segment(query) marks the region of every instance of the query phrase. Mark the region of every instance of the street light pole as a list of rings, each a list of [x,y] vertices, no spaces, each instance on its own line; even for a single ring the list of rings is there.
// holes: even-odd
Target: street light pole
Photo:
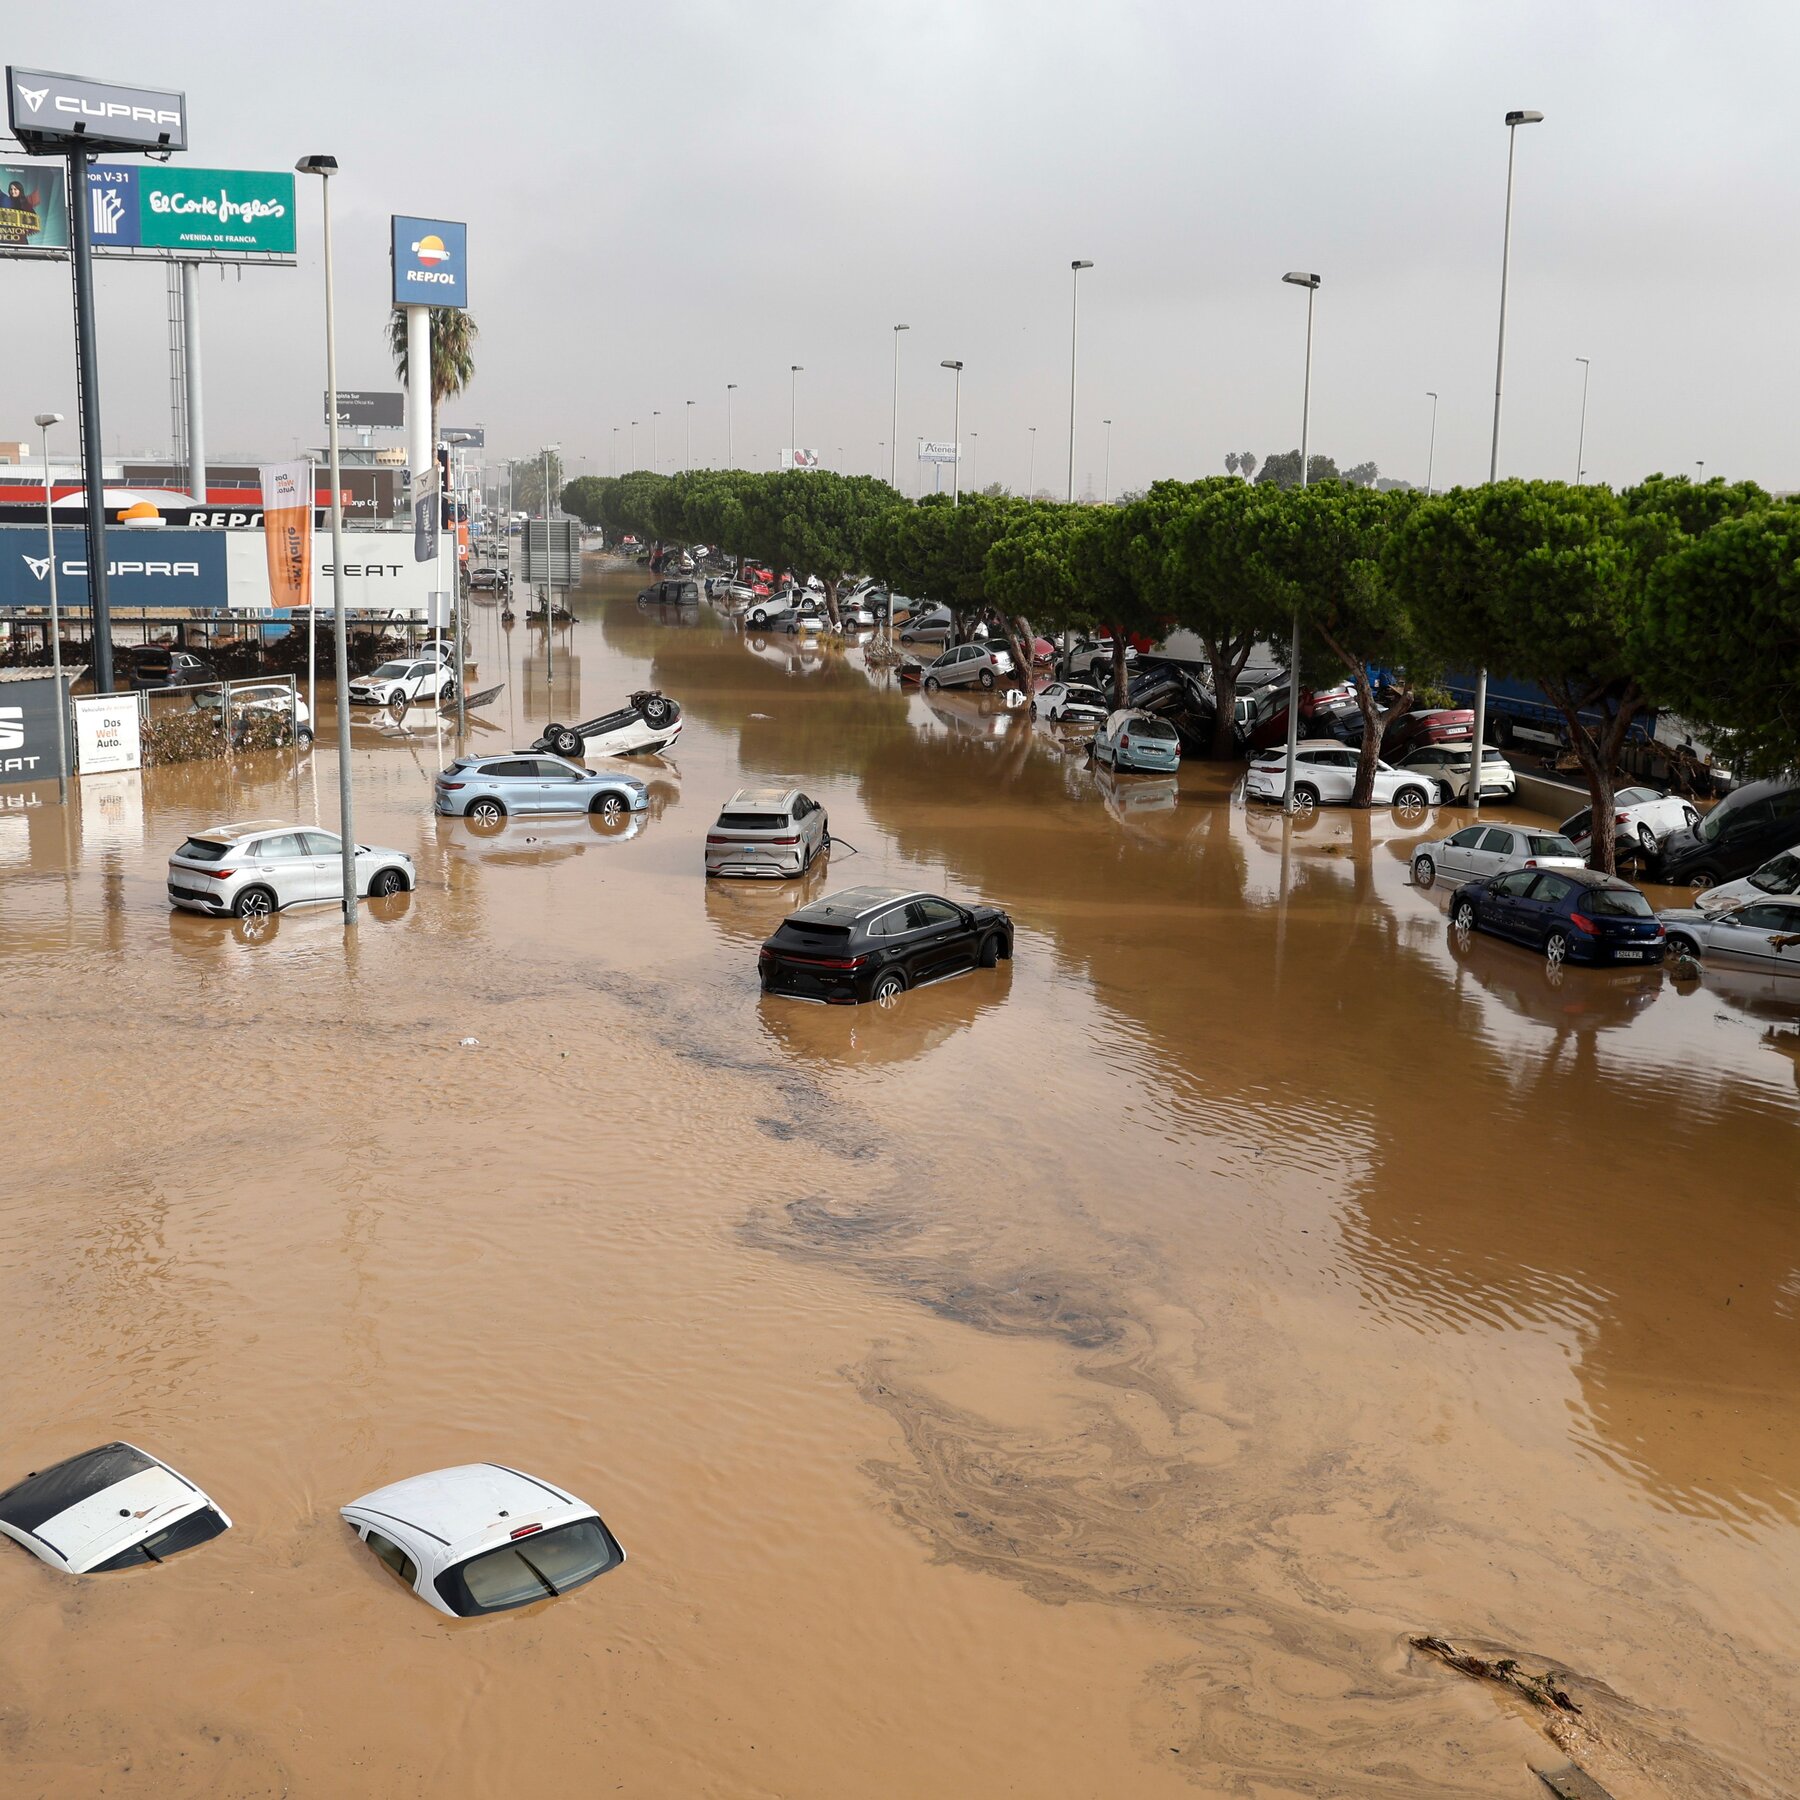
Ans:
[[[1103,484],[1103,503],[1110,504],[1110,445],[1112,421],[1108,418],[1103,420],[1106,430]]]
[[[964,365],[961,361],[945,360],[940,365],[954,372],[955,392],[953,416],[952,460],[953,476],[953,507],[959,503],[960,457],[960,377]]]
[[[1427,391],[1427,397],[1433,401],[1428,452],[1428,464],[1426,494],[1427,498],[1432,497],[1435,450],[1435,427],[1439,397],[1436,391]]]
[[[348,693],[349,688],[342,523],[342,491],[339,448],[332,233],[329,187],[338,166],[335,156],[313,155],[300,158],[295,171],[321,176],[323,269],[325,290],[328,446],[330,489],[330,521],[333,557],[334,660],[338,740],[342,903],[347,934],[357,929],[356,849],[351,784],[351,744]]]
[[[797,451],[798,447],[797,428],[797,374],[804,371],[802,365],[790,365],[790,452]]]
[[[630,421],[631,435],[631,461],[633,469],[637,468],[636,445],[636,439],[635,434],[639,421],[634,419]]]
[[[60,622],[54,528],[52,508],[53,494],[47,432],[52,425],[63,422],[63,414],[46,412],[34,416],[41,433],[44,470],[44,494],[50,602],[50,628],[57,737],[57,775],[60,805],[67,806],[68,735],[65,709],[60,644]]]
[[[1077,260],[1071,261],[1072,281],[1070,410],[1068,454],[1067,501],[1072,504],[1074,496],[1075,438],[1076,426],[1078,312],[1079,274],[1081,270],[1093,267],[1092,260]]]
[[[686,417],[686,455],[684,472],[691,472],[692,466],[692,428],[694,400],[685,401]]]
[[[612,442],[609,465],[609,473],[613,478],[617,478],[617,456],[619,427],[611,427]]]
[[[1506,317],[1510,256],[1510,235],[1517,126],[1543,121],[1542,112],[1515,109],[1504,116],[1509,138],[1495,393],[1489,483],[1497,482],[1502,406]],[[1478,671],[1473,720],[1473,761],[1467,796],[1472,812],[1479,813],[1487,692],[1487,670],[1485,665]]]
[[[1585,466],[1584,456],[1585,442],[1585,415],[1587,403],[1590,368],[1590,359],[1578,356],[1575,360],[1583,366],[1584,373],[1578,439],[1577,469],[1576,484],[1581,485]]]
[[[1698,484],[1703,484],[1704,480],[1704,473],[1705,461],[1702,459],[1697,461]]]
[[[898,445],[897,422],[898,418],[900,334],[911,328],[905,324],[896,324],[893,328],[893,389],[889,446],[890,450],[890,487],[897,489],[897,455]]]
[[[727,443],[726,466],[729,470],[733,465],[733,430],[732,413],[733,405],[732,396],[738,384],[729,382],[726,386],[727,398]]]
[[[1300,661],[1301,641],[1299,616],[1296,610],[1292,624],[1290,651],[1290,673],[1283,808],[1290,817],[1296,808],[1294,796],[1300,702]],[[1302,431],[1300,450],[1300,485],[1303,491],[1308,484],[1309,456],[1310,372],[1313,336],[1314,301],[1321,277],[1315,273],[1292,271],[1283,276],[1283,282],[1305,288],[1308,292]]]
[[[658,438],[660,409],[653,409],[652,420],[652,472],[660,473]]]

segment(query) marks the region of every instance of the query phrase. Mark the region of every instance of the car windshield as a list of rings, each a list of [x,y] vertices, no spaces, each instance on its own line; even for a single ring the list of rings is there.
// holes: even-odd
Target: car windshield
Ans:
[[[509,1609],[568,1592],[602,1574],[623,1559],[621,1551],[599,1520],[591,1518],[532,1535],[474,1558],[437,1576],[437,1593],[456,1614],[467,1617]]]
[[[390,679],[405,676],[412,665],[402,662],[387,662],[374,669],[373,677],[379,679]]]
[[[228,851],[228,846],[222,842],[200,838],[189,838],[181,846],[176,855],[187,859],[211,862],[222,861]]]
[[[1635,889],[1602,887],[1590,890],[1582,909],[1593,916],[1634,917],[1653,917],[1651,908],[1645,897]]]
[[[1763,892],[1775,895],[1790,895],[1800,891],[1800,851],[1782,852],[1763,865],[1750,877],[1751,885]]]
[[[1579,853],[1574,845],[1566,837],[1556,834],[1530,835],[1528,841],[1530,854],[1536,857],[1557,856],[1578,857]]]

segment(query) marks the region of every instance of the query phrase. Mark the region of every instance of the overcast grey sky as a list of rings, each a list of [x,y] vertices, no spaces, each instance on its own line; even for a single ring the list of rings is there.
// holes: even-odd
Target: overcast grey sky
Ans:
[[[1298,443],[1305,294],[1278,282],[1290,267],[1319,271],[1312,447],[1422,482],[1430,401],[1439,390],[1438,484],[1486,478],[1509,107],[1548,115],[1520,134],[1502,473],[1573,477],[1582,355],[1594,359],[1585,461],[1591,478],[1620,483],[1661,467],[1799,486],[1793,71],[1800,63],[1800,6],[1776,4],[1508,4],[1012,0],[523,0],[388,7],[334,0],[283,13],[194,0],[147,30],[142,4],[82,0],[9,10],[0,53],[9,62],[187,89],[193,166],[285,168],[307,150],[336,153],[340,380],[345,387],[393,386],[383,346],[389,212],[467,219],[480,374],[451,421],[487,424],[491,453],[526,453],[549,437],[602,474],[635,416],[642,465],[658,407],[662,467],[684,460],[689,399],[696,463],[724,459],[725,383],[736,381],[736,462],[766,468],[788,438],[789,364],[799,363],[799,439],[849,471],[886,469],[893,323],[904,321],[899,442],[951,435],[951,358],[962,358],[965,482],[1024,485],[1032,425],[1038,482],[1061,488],[1067,460],[1070,258],[1083,257],[1077,486],[1102,484],[1103,418],[1113,419],[1112,489],[1220,472],[1227,450],[1284,450]],[[318,439],[323,356],[315,183],[302,184],[302,266],[204,282],[205,372],[211,455],[282,454]],[[113,264],[99,278],[107,451],[167,449],[168,379],[161,270]],[[0,436],[29,435],[32,412],[74,409],[67,265],[4,261]]]

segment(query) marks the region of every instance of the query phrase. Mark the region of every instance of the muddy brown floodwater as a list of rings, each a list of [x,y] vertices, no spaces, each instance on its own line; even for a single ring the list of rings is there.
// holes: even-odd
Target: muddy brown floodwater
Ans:
[[[1408,846],[1447,827],[1331,812],[1296,830],[1232,802],[1230,772],[1188,765],[1177,782],[1099,781],[1050,732],[961,696],[903,696],[857,654],[635,607],[636,572],[591,568],[547,677],[541,634],[475,609],[476,686],[507,684],[475,745],[502,749],[653,683],[681,699],[688,724],[635,832],[519,820],[489,840],[429,813],[435,736],[358,730],[358,835],[414,854],[419,891],[366,909],[353,952],[328,911],[283,914],[264,935],[167,911],[164,858],[190,826],[336,808],[330,750],[90,781],[66,824],[43,789],[0,806],[0,976],[10,1107],[0,1211],[0,1481],[117,1435],[154,1449],[216,1494],[237,1528],[164,1568],[75,1580],[0,1544],[0,1787],[9,1795],[1381,1796],[1540,1796],[1535,1769],[1573,1759],[1620,1800],[1794,1793],[1800,1686],[1800,993],[1746,975],[1566,972],[1497,942],[1451,943],[1441,894],[1409,885]],[[547,1475],[599,1506],[631,1560],[580,1595],[485,1621],[451,1622],[407,1596],[339,1521],[340,1503],[403,1474],[488,1457]],[[876,879],[1002,902],[1019,925],[1014,963],[908,996],[892,1015],[758,1001],[756,944],[800,896]],[[703,832],[737,783],[793,775],[826,803],[839,848],[803,889],[704,884]],[[1552,1680],[1578,1713],[1411,1647],[1424,1634]]]

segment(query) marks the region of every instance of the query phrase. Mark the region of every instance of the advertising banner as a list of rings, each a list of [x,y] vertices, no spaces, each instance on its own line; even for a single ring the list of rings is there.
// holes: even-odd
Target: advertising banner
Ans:
[[[404,425],[404,396],[401,392],[347,391],[340,389],[338,395],[338,422],[340,426],[376,429],[402,429]],[[329,423],[329,394],[322,396],[322,417]]]
[[[933,463],[957,463],[960,459],[960,446],[956,443],[919,440],[918,460]]]
[[[178,250],[237,251],[292,255],[297,251],[294,173],[146,167],[137,172],[139,242],[144,246]]]
[[[0,161],[0,250],[68,250],[70,231],[66,200],[66,183],[63,171],[50,165]]]
[[[782,469],[804,469],[813,470],[821,467],[821,453],[815,449],[810,449],[790,447],[782,449],[778,466]]]
[[[41,677],[0,681],[0,786],[56,779],[58,771],[55,678],[47,672]]]
[[[311,466],[303,461],[264,466],[260,470],[270,605],[289,608],[307,605],[311,590],[313,498]]]
[[[206,610],[224,608],[227,602],[225,532],[170,527],[150,531],[126,527],[106,529],[109,598],[117,611],[173,607]],[[48,608],[50,559],[45,528],[41,525],[0,525],[0,608]],[[85,540],[81,529],[58,526],[56,537],[59,601],[64,608],[89,605]]]
[[[91,150],[187,150],[185,96],[179,92],[129,87],[53,72],[7,67],[8,117],[14,136],[34,151],[58,151],[75,147]]]
[[[466,224],[393,214],[391,218],[391,250],[393,281],[393,301],[396,306],[467,307]]]
[[[141,767],[139,706],[135,695],[77,696],[73,702],[77,768],[82,775],[112,773]]]
[[[136,248],[141,242],[138,181],[140,171],[134,167],[104,165],[89,167],[87,201],[92,246],[97,251],[113,248]]]
[[[424,618],[433,577],[433,567],[412,561],[410,541],[404,533],[346,528],[343,534],[345,603],[348,612],[414,619]],[[270,615],[268,569],[262,533],[254,530],[232,530],[215,533],[226,551],[231,612]],[[332,551],[328,537],[317,535],[312,563],[311,601],[322,615],[330,613],[334,603]]]

